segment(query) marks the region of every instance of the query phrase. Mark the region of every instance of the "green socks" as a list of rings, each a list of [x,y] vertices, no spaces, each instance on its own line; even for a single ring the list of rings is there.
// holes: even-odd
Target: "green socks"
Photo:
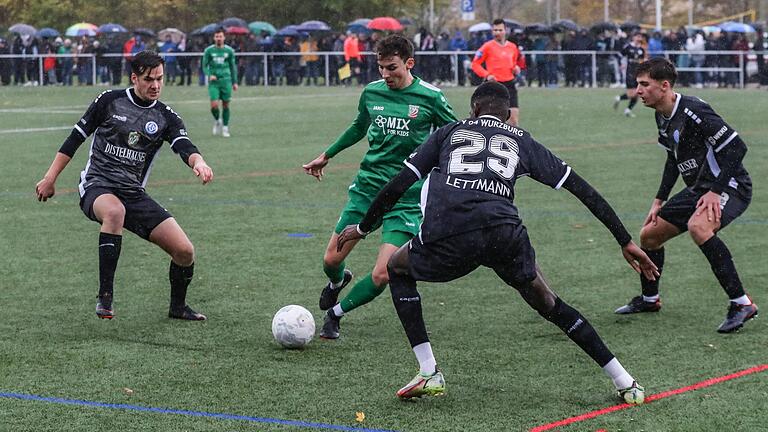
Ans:
[[[339,267],[331,267],[324,264],[322,269],[331,282],[338,284],[342,282],[344,277],[345,264],[343,261]]]
[[[218,120],[219,118],[219,111],[218,107],[212,107],[211,110],[211,112],[215,120]]]
[[[223,124],[224,126],[228,126],[230,117],[230,110],[227,106],[226,108],[223,108],[222,113]]]
[[[358,281],[346,296],[340,302],[341,309],[346,313],[358,307],[368,303],[381,294],[387,286],[386,284],[380,287],[377,287],[372,280],[372,274],[368,273],[365,277]]]

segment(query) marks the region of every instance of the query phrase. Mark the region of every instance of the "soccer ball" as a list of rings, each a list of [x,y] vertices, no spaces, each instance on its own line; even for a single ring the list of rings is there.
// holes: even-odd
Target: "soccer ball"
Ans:
[[[315,321],[310,311],[303,307],[298,305],[288,305],[280,309],[275,315],[272,322],[272,332],[275,339],[279,344],[286,348],[301,348],[308,344],[313,338],[315,331]]]

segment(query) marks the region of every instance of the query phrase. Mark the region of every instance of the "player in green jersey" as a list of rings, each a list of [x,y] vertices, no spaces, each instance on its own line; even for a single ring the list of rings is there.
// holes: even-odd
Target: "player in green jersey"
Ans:
[[[224,137],[230,137],[229,126],[230,114],[229,103],[231,99],[232,91],[237,91],[238,87],[237,80],[237,67],[235,59],[235,51],[230,47],[224,44],[225,38],[225,32],[223,28],[218,28],[214,34],[214,44],[206,48],[203,55],[203,71],[208,77],[208,88],[211,104],[211,112],[215,120],[213,130],[214,135],[220,134]],[[222,100],[222,110],[220,117],[218,101]]]
[[[349,241],[340,251],[336,248],[338,235],[347,225],[358,223],[366,213],[371,203],[383,186],[403,168],[405,158],[429,137],[431,130],[457,120],[452,108],[438,88],[412,75],[411,70],[414,66],[413,47],[409,40],[399,35],[392,35],[381,40],[376,46],[378,66],[383,79],[371,83],[364,88],[359,100],[357,117],[347,129],[328,149],[303,167],[306,173],[322,180],[324,168],[332,157],[367,136],[369,148],[360,165],[360,169],[349,189],[349,199],[341,214],[324,254],[324,272],[330,279],[320,296],[320,308],[328,311],[319,337],[327,339],[338,339],[340,317],[354,309],[369,302],[381,293],[388,284],[387,262],[395,251],[418,233],[421,217],[420,201],[421,182],[415,184],[382,220],[382,242],[373,271],[357,282],[347,295],[337,304],[338,294],[352,279],[352,273],[346,268],[344,261],[357,242]]]

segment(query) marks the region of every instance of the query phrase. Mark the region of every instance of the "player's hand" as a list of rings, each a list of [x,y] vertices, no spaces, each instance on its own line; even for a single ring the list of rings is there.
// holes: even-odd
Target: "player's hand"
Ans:
[[[314,176],[318,181],[321,181],[324,174],[324,167],[328,164],[329,160],[325,153],[323,153],[310,162],[302,166],[306,174]]]
[[[521,68],[519,66],[515,66],[514,71],[513,69],[514,76],[518,77],[517,76],[521,73]]]
[[[657,223],[657,217],[660,210],[663,204],[662,200],[654,199],[650,210],[644,221],[642,226],[645,226],[651,224],[655,226]]]
[[[213,171],[201,157],[193,165],[192,169],[195,175],[201,179],[204,185],[212,181],[213,177]]]
[[[339,235],[337,241],[337,252],[341,252],[343,245],[350,241],[355,241],[364,238],[364,235],[361,234],[358,229],[358,225],[354,224],[345,227],[343,231]]]
[[[234,83],[232,87],[233,91],[237,91],[238,89],[238,84],[236,83]]]
[[[496,79],[494,75],[490,75],[490,74],[486,76],[485,80],[491,82],[496,81]]]
[[[47,177],[45,177],[36,184],[36,193],[38,201],[42,201],[44,202],[55,195],[55,180],[52,180]]]
[[[217,79],[218,78],[214,75],[210,75],[209,77],[209,81],[216,81]]]
[[[721,196],[715,192],[709,191],[702,196],[698,201],[696,207],[697,209],[695,215],[698,216],[705,212],[707,213],[707,218],[708,222],[713,222],[719,223],[721,218],[721,211],[720,204]]]
[[[630,241],[627,245],[622,248],[622,253],[625,259],[636,272],[644,275],[646,279],[652,281],[656,280],[656,277],[660,276],[657,266],[653,263],[643,250],[638,247],[634,242]]]

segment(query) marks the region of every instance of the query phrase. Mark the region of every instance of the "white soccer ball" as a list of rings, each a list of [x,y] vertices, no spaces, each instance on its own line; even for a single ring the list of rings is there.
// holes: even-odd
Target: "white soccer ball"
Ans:
[[[301,348],[308,344],[314,336],[315,332],[315,321],[310,311],[303,307],[298,305],[287,305],[280,309],[275,315],[272,322],[272,332],[275,339],[282,346],[288,348]]]

